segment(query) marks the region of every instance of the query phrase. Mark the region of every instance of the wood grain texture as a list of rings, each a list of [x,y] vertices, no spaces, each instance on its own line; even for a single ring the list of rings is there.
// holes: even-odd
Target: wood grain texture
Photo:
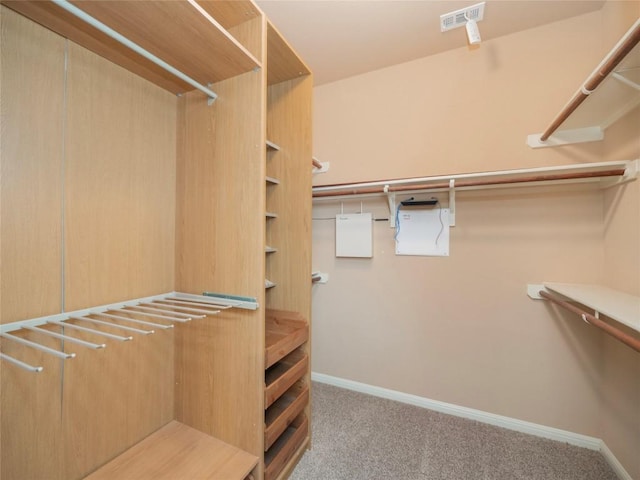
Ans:
[[[62,262],[62,190],[64,69],[64,40],[3,6],[1,18],[1,53],[2,57],[1,82],[2,121],[1,135],[2,153],[0,157],[0,299],[0,324],[61,312],[62,292],[61,274]]]
[[[65,200],[65,307],[68,311],[166,292],[173,290],[175,239],[175,197],[176,97],[140,78],[80,47],[70,44],[69,53],[66,131]]]
[[[154,334],[145,336],[133,334],[133,340],[127,342],[107,341],[107,347],[103,350],[76,349],[77,355],[73,363],[68,362],[65,369],[63,410],[64,478],[80,478],[94,470],[173,419],[174,407],[173,399],[174,361],[174,334],[172,330],[157,330]],[[94,329],[122,335],[123,331],[115,327],[107,327],[85,324]],[[73,332],[75,337],[96,341],[98,337],[94,335]]]
[[[255,311],[232,309],[210,317],[176,326],[176,374],[175,387],[176,411],[175,416],[177,420],[255,455],[261,458],[263,446],[262,426],[263,422],[262,375],[263,356],[257,347],[261,344],[261,330],[259,317]]]
[[[269,154],[267,174],[280,180],[280,184],[269,188],[267,209],[278,213],[278,218],[269,221],[267,243],[278,248],[278,253],[269,259],[269,276],[278,286],[270,290],[267,297],[267,307],[298,312],[306,319],[310,318],[311,288],[311,196],[312,117],[312,77],[307,77],[271,85],[268,90],[268,112],[267,116],[268,138],[280,146],[280,151]]]
[[[262,15],[258,7],[251,0],[197,0],[197,3],[212,16],[228,31],[232,28]],[[232,34],[235,38],[239,40],[237,36]]]
[[[259,66],[259,62],[248,51],[214,20],[212,21],[186,1],[147,1],[143,2],[131,1],[80,1],[76,3],[82,10],[115,30],[154,55],[181,71],[203,85],[220,81],[250,71]]]
[[[265,456],[265,480],[274,480],[286,466],[289,461],[294,458],[296,453],[307,437],[309,428],[308,419],[302,414],[280,437]]]
[[[306,375],[309,365],[309,360],[304,350],[300,349],[293,352],[282,360],[271,367],[265,373],[265,381],[266,387],[264,392],[265,398],[265,409],[270,406],[285,392],[295,383]]]
[[[90,27],[85,23],[71,14],[64,11],[51,2],[45,1],[2,0],[3,4],[79,45],[81,45],[97,54],[171,92],[178,93],[189,91],[192,87],[187,83],[174,76],[152,62],[136,54],[126,47],[98,30]]]
[[[311,72],[304,62],[294,51],[284,38],[272,24],[268,21],[268,52],[267,56],[268,64],[268,84],[273,85],[285,81],[309,75]]]
[[[79,8],[203,85],[232,77],[260,66],[259,61],[217,23],[209,20],[187,1],[126,2],[108,1],[74,2]],[[4,1],[9,7],[119,65],[173,93],[180,93],[193,90],[193,87],[79,19],[50,2]],[[234,9],[224,9],[230,19],[234,17]]]
[[[42,479],[55,480],[65,480],[62,471],[63,457],[61,411],[61,393],[63,360],[3,338],[0,340],[2,352],[34,366],[43,366],[43,371],[39,373],[27,372],[4,361],[0,361],[0,443],[0,478],[7,480]],[[22,331],[14,334],[58,350],[60,349],[60,341],[39,336],[30,332]]]
[[[305,408],[309,401],[309,387],[303,382],[297,382],[265,411],[265,451],[269,449],[277,439]]]
[[[110,480],[114,478],[134,478],[140,480],[164,480],[187,479],[216,480],[243,480],[257,463],[258,458],[176,421],[172,421],[88,477],[87,480]]]
[[[268,368],[308,340],[309,336],[309,327],[308,323],[299,313],[280,310],[268,310],[266,311],[265,326],[265,368]]]

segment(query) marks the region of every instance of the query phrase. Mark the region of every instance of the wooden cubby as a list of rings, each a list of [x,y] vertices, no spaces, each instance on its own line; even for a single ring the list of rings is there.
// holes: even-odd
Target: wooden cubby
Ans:
[[[112,461],[126,461],[127,452],[142,450],[140,468],[145,469],[146,452],[160,451],[164,441],[175,442],[177,434],[215,451],[219,447],[251,461],[224,478],[245,479],[248,467],[254,480],[286,478],[310,443],[311,187],[311,104],[313,80],[310,70],[251,0],[186,2],[73,2],[77,6],[215,92],[216,101],[48,1],[2,1],[3,113],[12,114],[2,132],[2,324],[174,291],[189,293],[217,292],[254,298],[258,309],[229,309],[203,321],[181,324],[129,345],[108,346],[104,353],[87,352],[65,365],[3,341],[2,349],[46,366],[38,381],[2,364],[2,479],[47,478],[54,480],[83,478]],[[123,378],[144,381],[142,386],[125,388]],[[19,189],[5,189],[5,171]],[[266,290],[266,277],[276,285]]]

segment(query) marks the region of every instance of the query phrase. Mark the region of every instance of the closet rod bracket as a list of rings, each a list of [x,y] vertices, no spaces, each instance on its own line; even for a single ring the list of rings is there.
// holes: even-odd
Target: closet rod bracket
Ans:
[[[389,224],[390,228],[395,228],[396,224],[396,194],[389,191],[389,184],[385,185],[383,190],[387,197],[388,204],[389,208]]]
[[[449,182],[449,226],[454,228],[455,224],[455,179],[450,179]]]

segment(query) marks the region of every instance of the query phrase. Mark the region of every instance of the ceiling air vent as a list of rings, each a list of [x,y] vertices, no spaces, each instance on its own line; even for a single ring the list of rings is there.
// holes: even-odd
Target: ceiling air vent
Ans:
[[[477,22],[483,20],[485,3],[483,2],[478,4],[451,12],[440,16],[440,22],[441,32],[443,32],[466,25],[465,24],[468,18]]]

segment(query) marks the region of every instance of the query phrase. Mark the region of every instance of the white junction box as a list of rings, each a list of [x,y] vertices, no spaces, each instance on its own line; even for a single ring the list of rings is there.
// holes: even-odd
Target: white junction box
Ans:
[[[340,214],[336,215],[336,257],[350,257],[371,258],[373,255],[373,234],[372,230],[373,221],[371,213],[360,213],[358,214]]]

